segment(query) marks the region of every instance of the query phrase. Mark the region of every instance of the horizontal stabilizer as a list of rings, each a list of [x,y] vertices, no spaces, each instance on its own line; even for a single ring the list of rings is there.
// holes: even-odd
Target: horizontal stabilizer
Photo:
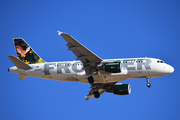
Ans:
[[[14,56],[12,55],[7,55],[7,56],[13,63],[17,68],[21,69],[25,69],[25,70],[33,68],[29,66],[29,65],[18,59]]]
[[[29,76],[26,74],[19,74],[19,79],[22,80],[23,80]]]

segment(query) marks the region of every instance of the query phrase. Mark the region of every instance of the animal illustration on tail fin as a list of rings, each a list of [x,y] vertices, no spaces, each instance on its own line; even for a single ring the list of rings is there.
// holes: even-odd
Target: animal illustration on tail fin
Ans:
[[[16,45],[18,46],[15,46],[17,54],[18,55],[20,55],[18,57],[22,60],[24,60],[20,58],[24,58],[26,55],[26,53],[30,51],[30,47],[29,47],[25,50],[23,50],[23,49],[20,45]]]
[[[13,39],[16,51],[17,57],[19,59],[23,61],[27,64],[43,63],[44,63],[46,62],[42,60],[29,45],[21,38],[16,38],[14,39]]]

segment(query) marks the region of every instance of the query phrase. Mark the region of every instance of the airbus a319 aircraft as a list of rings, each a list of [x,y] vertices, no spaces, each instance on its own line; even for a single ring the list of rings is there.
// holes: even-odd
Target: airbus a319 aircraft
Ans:
[[[147,87],[151,87],[151,84],[149,83],[149,79],[154,77],[158,77],[170,74],[174,71],[173,67],[163,62],[162,60],[154,58],[139,58],[117,59],[102,59],[88,49],[68,34],[57,31],[59,36],[60,34],[67,42],[68,50],[73,52],[77,57],[76,61],[52,62],[46,62],[40,58],[32,48],[21,38],[15,38],[13,39],[17,55],[17,59],[14,55],[8,55],[8,58],[13,62],[15,66],[8,69],[8,71],[19,74],[19,79],[22,80],[29,76],[46,79],[62,81],[74,81],[84,83],[88,83],[91,85],[89,93],[86,97],[86,101],[90,98],[99,98],[101,94],[105,92],[109,92],[118,95],[127,95],[131,93],[131,88],[130,84],[126,84],[118,83],[116,82],[123,81],[128,79],[137,78],[145,78],[147,82]]]

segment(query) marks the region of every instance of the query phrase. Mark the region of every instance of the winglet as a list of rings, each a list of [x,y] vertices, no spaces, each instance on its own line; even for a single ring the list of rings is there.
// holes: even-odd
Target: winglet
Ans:
[[[57,30],[59,36],[60,35],[63,33]]]

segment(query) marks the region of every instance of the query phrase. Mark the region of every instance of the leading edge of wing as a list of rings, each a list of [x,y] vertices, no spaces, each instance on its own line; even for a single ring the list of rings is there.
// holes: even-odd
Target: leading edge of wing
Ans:
[[[77,58],[76,60],[80,60],[83,64],[98,63],[99,63],[103,60],[102,59],[92,52],[87,48],[71,36],[69,34],[58,31],[57,31],[59,36],[60,34],[66,41],[68,43],[67,46],[69,49],[67,50],[70,50],[75,54]]]

